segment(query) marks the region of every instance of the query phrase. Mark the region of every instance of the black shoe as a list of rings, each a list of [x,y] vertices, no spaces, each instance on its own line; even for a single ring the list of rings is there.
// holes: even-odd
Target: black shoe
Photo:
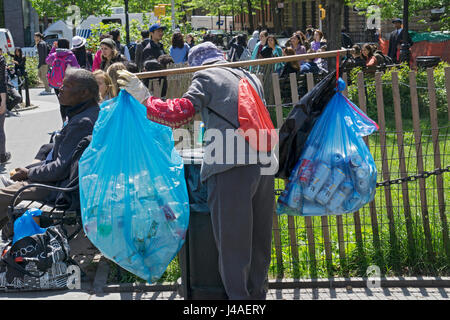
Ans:
[[[11,158],[11,153],[9,152],[4,153],[6,154],[0,154],[0,164],[3,164],[8,162]]]

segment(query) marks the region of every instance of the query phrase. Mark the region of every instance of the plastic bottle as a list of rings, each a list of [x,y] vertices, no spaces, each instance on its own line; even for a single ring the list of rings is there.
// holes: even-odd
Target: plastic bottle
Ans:
[[[325,206],[330,200],[331,198],[337,190],[339,186],[345,179],[345,175],[343,171],[337,167],[333,168],[332,173],[328,179],[324,186],[317,195],[316,197],[316,201],[320,204]]]
[[[199,125],[198,133],[197,144],[198,145],[200,146],[204,144],[203,143],[205,127],[203,122],[200,122]]]
[[[349,195],[350,195],[353,190],[353,185],[349,182],[347,181],[343,183],[342,184],[333,196],[329,202],[327,207],[331,212],[335,213],[338,211],[342,210],[341,206]]]
[[[330,167],[326,164],[322,162],[320,162],[317,166],[313,175],[311,181],[306,189],[305,188],[304,194],[304,198],[310,201],[313,201],[315,197],[327,180],[331,172],[331,171]]]

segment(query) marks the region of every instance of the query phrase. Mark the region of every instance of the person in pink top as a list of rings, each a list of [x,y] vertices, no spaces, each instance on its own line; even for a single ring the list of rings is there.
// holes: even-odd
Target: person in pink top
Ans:
[[[95,55],[94,58],[92,68],[92,72],[96,71],[96,70],[100,69],[101,59],[102,50],[98,50]]]
[[[102,52],[100,48],[96,53],[94,57],[92,68],[92,72],[96,71],[96,70],[100,69],[102,58],[101,59]],[[100,37],[99,41],[101,42],[103,39],[107,38],[111,38],[111,36],[107,34],[102,34]]]
[[[52,72],[49,73],[48,78],[50,87],[53,87],[57,96],[59,95],[60,88],[62,84],[62,80],[64,77],[65,72],[58,72],[66,70],[68,66],[75,68],[80,68],[80,67],[76,58],[72,51],[69,49],[70,43],[67,39],[62,38],[55,42],[54,43],[52,49],[46,59],[46,63],[52,68]],[[64,61],[65,68],[57,67],[54,63],[57,59]],[[65,121],[66,115],[63,107],[60,107],[60,111],[63,122]],[[53,70],[58,68],[58,71]]]

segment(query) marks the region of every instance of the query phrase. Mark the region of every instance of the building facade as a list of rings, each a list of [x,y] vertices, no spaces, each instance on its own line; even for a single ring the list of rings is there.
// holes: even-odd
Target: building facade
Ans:
[[[254,15],[245,14],[236,17],[236,26],[238,30],[249,30],[250,26],[250,19],[253,19],[253,24],[256,29],[259,25],[269,29],[270,32],[278,34],[284,33],[289,34],[296,30],[305,31],[308,26],[315,28],[319,28],[320,24],[319,15],[319,4],[325,5],[325,1],[315,0],[269,0],[267,5],[262,5],[263,10],[254,10]],[[367,19],[358,9],[353,6],[345,6],[342,18],[342,25],[356,42],[372,41],[373,38],[376,37],[375,30],[368,29]],[[434,31],[439,29],[438,17],[431,14],[431,11],[424,11],[421,15],[409,17],[409,29],[415,31],[421,32],[429,30]],[[394,29],[390,20],[385,20],[381,22],[381,32],[383,37],[388,37],[388,34]],[[322,26],[326,31],[326,19],[322,21]],[[333,13],[325,12],[328,15]]]
[[[30,1],[24,0],[0,0],[0,28],[5,28],[9,29],[13,37],[15,46],[18,47],[27,47],[34,46],[34,40],[33,36],[35,32],[41,31],[40,28],[39,18],[37,13],[31,5]]]

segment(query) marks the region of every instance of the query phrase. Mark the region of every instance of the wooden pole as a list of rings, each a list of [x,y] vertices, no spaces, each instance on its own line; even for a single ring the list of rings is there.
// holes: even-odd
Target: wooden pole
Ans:
[[[202,70],[210,68],[219,67],[227,67],[232,68],[254,66],[260,65],[273,64],[283,62],[289,62],[301,60],[306,60],[320,58],[324,58],[335,57],[339,51],[340,56],[341,55],[354,52],[353,49],[341,50],[329,51],[317,53],[296,55],[261,59],[246,61],[233,62],[220,64],[205,65],[193,67],[170,69],[155,71],[136,73],[136,76],[141,79],[147,78],[151,78],[174,75],[180,74],[193,73]]]

